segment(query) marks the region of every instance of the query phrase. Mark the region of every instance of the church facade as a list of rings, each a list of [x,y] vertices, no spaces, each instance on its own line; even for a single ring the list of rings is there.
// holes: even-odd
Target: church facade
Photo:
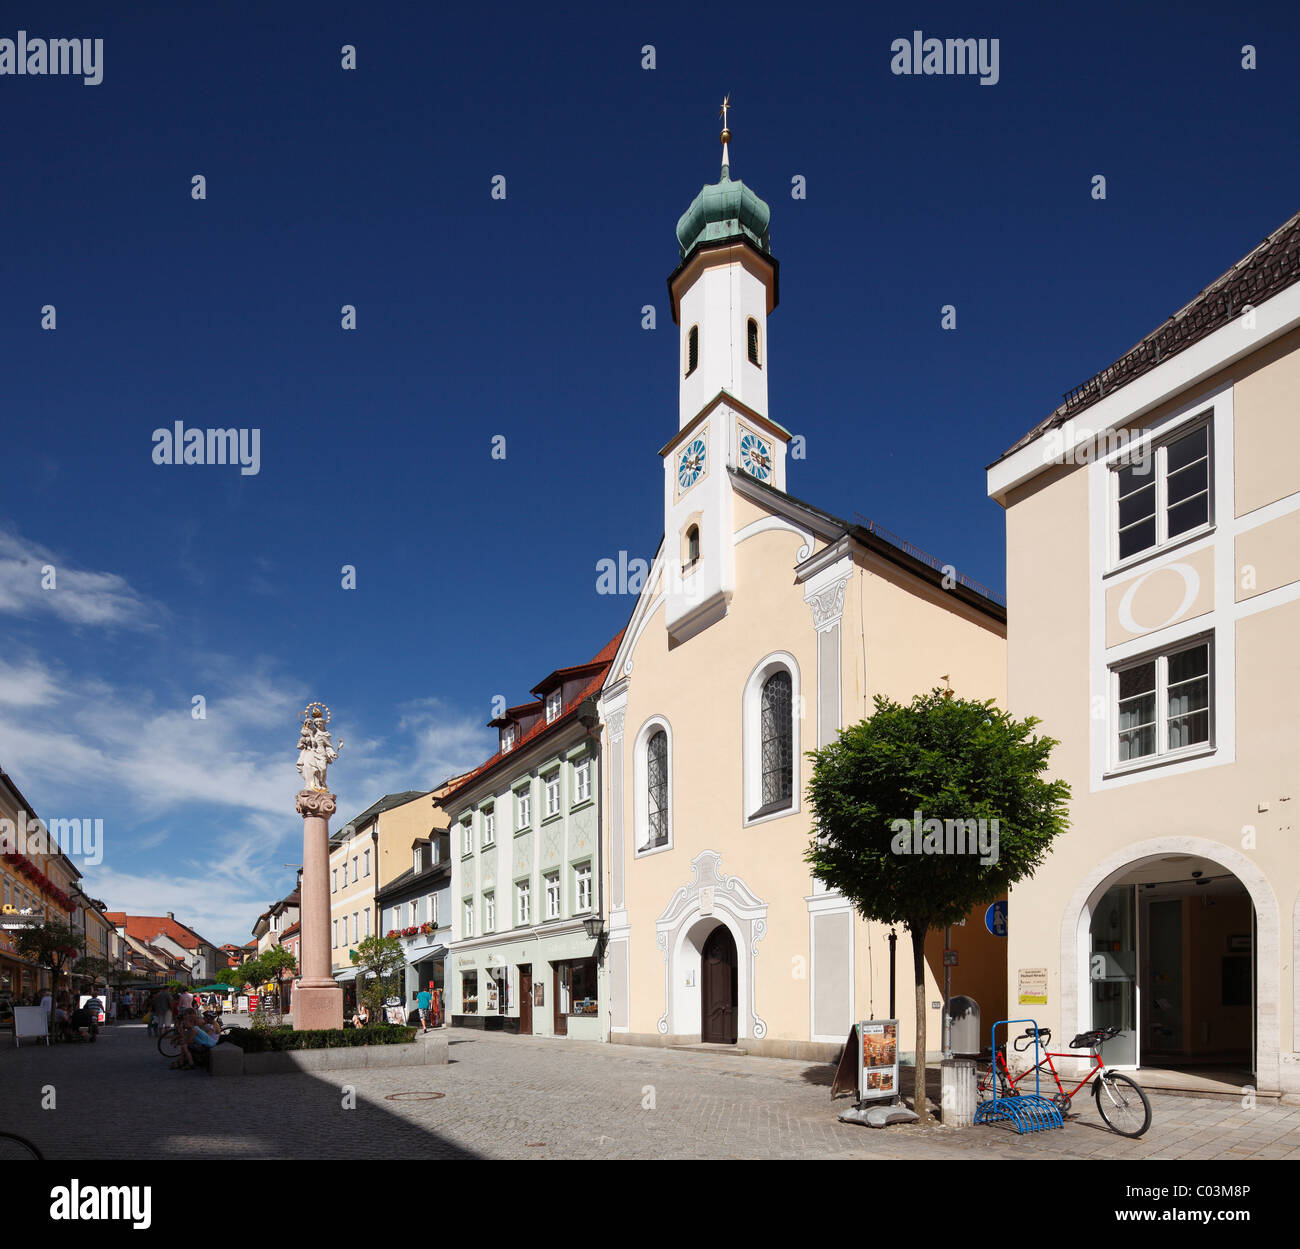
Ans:
[[[768,318],[778,304],[779,269],[769,247],[769,208],[747,185],[730,178],[725,129],[722,177],[701,191],[677,225],[680,262],[669,279],[672,314],[680,335],[679,422],[660,448],[665,534],[604,683],[601,701],[608,918],[606,1000],[611,1041],[644,1044],[719,1043],[773,1056],[834,1058],[854,1020],[889,1014],[889,929],[860,919],[845,899],[815,883],[805,862],[813,817],[805,796],[812,769],[805,752],[833,741],[840,728],[869,714],[876,693],[906,701],[947,681],[961,697],[1005,699],[1005,607],[1000,601],[881,529],[842,520],[788,493],[791,436],[768,409]],[[955,931],[963,975],[994,968],[983,1008],[987,1019],[1005,1003],[1005,950],[982,930],[982,909],[977,921]],[[897,963],[901,1049],[914,1049],[910,943],[903,932]],[[927,997],[935,1005],[927,1025],[932,1053],[939,1045],[942,957],[931,961]]]

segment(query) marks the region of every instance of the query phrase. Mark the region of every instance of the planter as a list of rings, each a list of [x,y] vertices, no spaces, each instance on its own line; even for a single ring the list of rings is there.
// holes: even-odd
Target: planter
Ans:
[[[433,1036],[410,1044],[370,1046],[246,1054],[234,1046],[217,1046],[211,1057],[220,1059],[209,1067],[213,1076],[243,1075],[247,1076],[329,1072],[352,1069],[400,1067],[417,1067],[448,1064],[448,1042],[446,1037]]]

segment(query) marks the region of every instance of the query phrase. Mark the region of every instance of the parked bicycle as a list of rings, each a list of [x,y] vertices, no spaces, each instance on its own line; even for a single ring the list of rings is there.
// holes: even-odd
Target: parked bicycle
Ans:
[[[1047,1076],[1057,1089],[1051,1097],[1064,1116],[1070,1112],[1073,1098],[1085,1084],[1092,1083],[1094,1099],[1101,1118],[1111,1130],[1125,1137],[1138,1138],[1149,1129],[1152,1114],[1150,1102],[1144,1090],[1130,1076],[1107,1069],[1099,1051],[1103,1043],[1121,1034],[1119,1027],[1111,1026],[1078,1034],[1070,1043],[1070,1049],[1088,1048],[1094,1065],[1073,1088],[1066,1091],[1052,1058],[1073,1058],[1079,1055],[1047,1052],[1046,1047],[1052,1037],[1050,1028],[1029,1028],[1012,1042],[1018,1053],[1033,1045],[1041,1047],[1043,1056],[1036,1065],[1013,1078],[1006,1063],[1005,1044],[1000,1044],[992,1060],[976,1068],[977,1096],[981,1101],[994,1097],[1005,1098],[1033,1092],[1038,1079]],[[1017,1087],[1033,1076],[1027,1088]]]
[[[179,1031],[175,1025],[171,1025],[164,1030],[158,1038],[157,1047],[160,1053],[165,1057],[174,1059],[180,1056],[181,1050]],[[217,1024],[218,1034],[226,1030],[222,1016],[219,1012],[203,1012],[204,1021]]]
[[[33,1143],[18,1135],[6,1132],[0,1132],[0,1162],[7,1161],[43,1160],[43,1156],[39,1150]]]

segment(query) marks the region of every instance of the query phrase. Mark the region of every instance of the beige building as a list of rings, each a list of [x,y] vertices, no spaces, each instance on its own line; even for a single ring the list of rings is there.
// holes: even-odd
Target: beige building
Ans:
[[[408,791],[386,795],[331,835],[330,850],[331,949],[332,975],[345,986],[345,994],[357,974],[349,953],[360,940],[381,931],[375,893],[413,867],[413,845],[447,829],[447,815],[433,804],[444,789],[433,791]],[[433,915],[422,915],[414,924],[433,919]]]
[[[1300,733],[1292,700],[1300,679],[1300,436],[1295,410],[1300,384],[1300,218],[1295,218],[1064,404],[988,469],[988,493],[1006,508],[1010,710],[1043,718],[1043,731],[1061,740],[1053,770],[1072,786],[1071,828],[1033,880],[1013,890],[1008,907],[1010,1012],[1035,1016],[1066,1044],[1076,1032],[1113,1023],[1124,1032],[1104,1047],[1107,1061],[1187,1083],[1192,1072],[1267,1091],[1300,1092],[1300,852],[1296,837]]]
[[[853,1021],[889,1014],[889,928],[860,920],[843,897],[820,888],[803,859],[810,841],[811,813],[804,795],[812,770],[805,751],[833,742],[840,728],[869,714],[876,693],[906,701],[947,681],[962,697],[1005,698],[1005,612],[1000,600],[878,527],[845,521],[787,494],[787,471],[796,472],[803,445],[769,415],[767,318],[778,302],[778,267],[768,248],[768,206],[742,183],[730,181],[724,148],[723,177],[699,195],[677,226],[681,262],[668,281],[673,315],[680,332],[679,427],[661,448],[665,535],[605,682],[601,704],[608,914],[607,1005],[611,1040],[635,1043],[737,1042],[752,1053],[831,1058],[838,1054]],[[897,966],[901,1049],[915,1049],[909,938],[902,934]],[[932,1053],[940,1044],[941,963],[930,967],[926,996],[936,1004],[926,1025]],[[953,982],[960,994],[969,956]]]

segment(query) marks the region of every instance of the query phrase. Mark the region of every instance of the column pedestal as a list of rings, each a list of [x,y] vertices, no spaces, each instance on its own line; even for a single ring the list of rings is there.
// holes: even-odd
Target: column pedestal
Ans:
[[[304,818],[300,959],[301,979],[293,995],[292,1011],[294,1030],[343,1028],[342,988],[330,975],[329,817],[336,811],[336,796],[324,789],[299,791],[295,808]]]

